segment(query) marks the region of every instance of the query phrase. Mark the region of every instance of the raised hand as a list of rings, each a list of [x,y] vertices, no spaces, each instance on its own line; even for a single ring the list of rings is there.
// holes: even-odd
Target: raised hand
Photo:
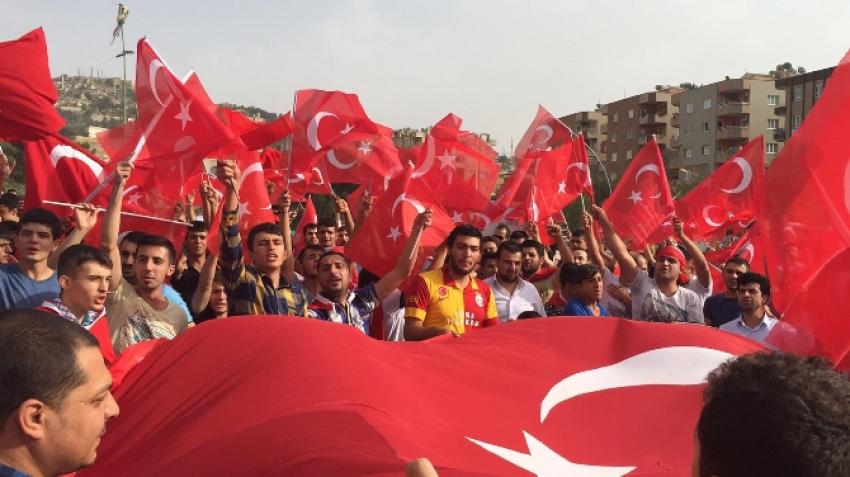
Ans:
[[[94,205],[89,203],[86,203],[74,208],[74,220],[78,229],[82,232],[88,232],[94,227],[97,221],[97,211]]]

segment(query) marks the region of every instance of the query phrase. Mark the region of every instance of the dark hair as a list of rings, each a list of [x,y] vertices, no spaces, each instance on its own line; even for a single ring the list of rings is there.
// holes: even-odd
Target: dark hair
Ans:
[[[528,233],[523,230],[515,230],[511,232],[509,236],[509,240],[514,240],[520,238],[524,240],[528,239],[529,237]]]
[[[306,224],[305,224],[302,230],[302,233],[306,234],[308,228],[309,229],[316,229],[318,228],[318,224],[316,223],[308,223]]]
[[[0,222],[0,239],[14,240],[17,234],[19,226],[18,222],[7,221],[5,222]]]
[[[480,263],[483,264],[487,261],[490,260],[494,260],[498,261],[499,257],[499,256],[498,252],[487,252],[483,254],[482,254]]]
[[[20,218],[19,223],[19,230],[23,228],[23,226],[30,223],[44,225],[50,229],[53,241],[59,238],[63,235],[63,228],[60,220],[54,213],[49,210],[42,208],[31,208],[24,213]]]
[[[447,239],[447,245],[450,249],[453,246],[458,236],[473,237],[480,239],[482,238],[482,232],[477,228],[471,225],[467,224],[462,224],[455,227],[450,233]]]
[[[578,285],[585,281],[591,279],[598,274],[600,274],[600,271],[598,267],[592,264],[581,264],[583,265],[578,265],[574,272],[569,274],[567,277],[569,283],[573,285]]]
[[[332,228],[336,229],[337,225],[335,219],[323,218],[317,221],[317,228],[319,227]]]
[[[496,253],[500,258],[502,253],[505,251],[511,254],[522,253],[522,247],[516,243],[506,240],[501,243],[498,248]]]
[[[154,235],[144,235],[137,243],[138,248],[137,250],[144,246],[151,246],[162,247],[167,250],[169,258],[169,263],[173,264],[175,260],[176,256],[175,248],[171,241],[162,236]]]
[[[308,245],[303,248],[299,253],[297,259],[298,257],[298,262],[303,262],[304,259],[308,251],[316,251],[321,254],[325,254],[325,247],[318,245]]]
[[[506,231],[510,232],[510,230],[506,223],[498,223],[494,228],[494,230],[501,229],[508,230]]]
[[[139,231],[130,231],[124,235],[119,244],[119,246],[125,242],[128,242],[137,244],[147,235],[143,232]]]
[[[347,267],[350,267],[350,261],[344,254],[334,250],[331,250],[326,252],[321,255],[317,262],[317,269],[324,258],[328,256],[341,256],[345,263]]]
[[[543,257],[544,255],[544,248],[543,244],[535,240],[531,239],[526,239],[521,245],[521,249],[530,248],[534,248],[537,252],[538,256]]]
[[[263,222],[252,227],[248,235],[248,243],[249,251],[253,253],[254,241],[255,237],[260,233],[267,233],[269,234],[283,237],[283,231],[280,225],[270,222]]]
[[[193,233],[202,233],[209,232],[209,228],[205,222],[201,221],[193,221],[190,226],[188,230],[187,235]]]
[[[581,228],[577,228],[571,232],[571,238],[580,238],[585,239],[587,235],[587,231],[585,229]]]
[[[820,358],[800,357],[791,354],[760,352],[737,358],[723,364],[709,374],[703,396],[704,404],[697,426],[700,474],[727,477],[793,476],[798,477],[845,477],[850,471],[850,382],[833,370],[830,364]]]
[[[569,283],[573,283],[573,276],[577,273],[579,266],[573,262],[566,262],[561,265],[559,272],[559,283],[562,285]]]
[[[517,317],[518,320],[523,319],[524,319],[538,318],[542,316],[536,311],[534,310],[526,310],[528,311],[521,312]]]
[[[0,194],[0,206],[4,206],[11,210],[16,210],[19,200],[17,193],[9,192],[4,193]]]
[[[47,312],[33,309],[14,309],[0,312],[0,423],[5,422],[11,413],[27,399],[37,399],[57,409],[69,392],[84,382],[86,377],[76,357],[77,350],[86,347],[98,347],[98,340],[81,326]]]
[[[483,236],[481,239],[481,245],[482,245],[486,242],[492,242],[497,244],[498,246],[498,242],[493,236],[487,235],[489,236]]]
[[[771,295],[770,284],[769,280],[763,275],[753,272],[746,272],[739,275],[737,279],[737,285],[739,289],[743,285],[754,283],[759,285],[762,295],[769,296]]]
[[[60,255],[58,259],[57,272],[57,276],[65,275],[70,276],[79,267],[88,262],[95,262],[111,270],[113,266],[111,259],[101,250],[95,247],[84,244],[76,244],[65,249]]]
[[[750,263],[748,262],[743,258],[739,256],[734,256],[730,258],[724,263],[724,270],[726,266],[726,265],[733,264],[741,265],[743,266],[748,270],[750,270]]]

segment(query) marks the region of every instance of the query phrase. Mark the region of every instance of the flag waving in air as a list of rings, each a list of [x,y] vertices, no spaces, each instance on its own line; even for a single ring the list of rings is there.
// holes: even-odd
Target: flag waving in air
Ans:
[[[572,137],[572,131],[564,124],[550,113],[540,104],[535,118],[517,145],[515,151],[515,157],[518,159],[523,158],[528,154],[533,154],[552,149],[563,143]]]

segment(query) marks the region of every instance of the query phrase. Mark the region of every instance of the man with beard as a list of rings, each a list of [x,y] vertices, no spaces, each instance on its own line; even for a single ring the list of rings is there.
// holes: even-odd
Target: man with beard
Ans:
[[[770,298],[770,281],[765,277],[755,272],[747,272],[740,275],[737,279],[737,291],[740,313],[736,319],[720,326],[721,330],[745,336],[763,344],[772,329],[779,321],[767,313],[767,308]]]
[[[458,226],[452,231],[447,239],[448,254],[447,263],[442,269],[430,270],[419,275],[412,284],[407,300],[405,314],[405,339],[409,341],[422,340],[445,334],[459,336],[470,330],[499,323],[492,291],[488,285],[481,280],[472,276],[481,253],[480,249],[481,231],[470,225],[464,224]]]
[[[325,252],[318,260],[318,278],[320,286],[319,294],[309,307],[308,315],[313,318],[351,326],[368,335],[372,312],[382,301],[399,287],[403,281],[409,277],[413,270],[418,252],[420,238],[425,228],[431,224],[432,211],[426,210],[417,216],[410,235],[407,240],[403,251],[399,256],[393,269],[377,281],[353,292],[349,288],[351,277],[349,260],[342,254],[336,251]]]
[[[749,263],[741,257],[732,257],[723,265],[723,274],[724,284],[726,288],[725,292],[714,295],[706,299],[703,309],[704,316],[706,324],[716,327],[719,327],[737,318],[741,313],[738,303],[737,284],[738,277],[749,270]]]
[[[191,303],[194,294],[199,282],[201,271],[207,258],[207,248],[208,228],[204,222],[200,221],[193,222],[187,233],[185,242],[186,250],[186,268],[175,281],[173,279],[173,287],[180,295],[184,302]]]
[[[282,268],[289,253],[284,241],[284,232],[280,226],[269,222],[257,224],[250,230],[247,242],[252,258],[252,266],[246,266],[243,257],[242,242],[237,211],[239,205],[236,184],[240,183],[240,172],[235,160],[222,160],[217,163],[218,180],[227,187],[223,206],[221,224],[221,254],[219,258],[222,273],[229,293],[231,311],[236,315],[255,315],[264,314],[306,316],[306,296],[300,284],[290,282],[284,275]]]
[[[302,273],[303,279],[300,283],[303,289],[309,303],[312,303],[319,294],[320,286],[318,278],[318,264],[319,260],[325,253],[324,247],[317,245],[308,245],[301,250],[298,255],[298,260]]]
[[[519,314],[526,311],[533,310],[541,316],[546,316],[543,303],[534,285],[520,277],[520,270],[522,259],[522,247],[508,241],[500,245],[498,251],[497,271],[495,276],[489,278],[483,281],[492,288],[499,320],[503,323],[516,320]]]
[[[602,208],[594,206],[597,221],[601,226],[607,243],[621,268],[620,281],[631,289],[632,301],[632,318],[636,320],[662,322],[680,322],[703,323],[702,301],[697,294],[681,285],[688,281],[683,271],[686,264],[684,253],[675,246],[669,245],[662,247],[657,251],[654,276],[650,277],[646,271],[640,270],[621,238],[617,235],[612,224]]]
[[[558,288],[557,277],[558,267],[544,268],[542,267],[544,260],[544,248],[543,244],[535,240],[530,239],[524,241],[521,246],[522,254],[521,274],[522,278],[533,284],[544,302],[548,301]],[[572,261],[572,254],[562,257],[563,261]]]

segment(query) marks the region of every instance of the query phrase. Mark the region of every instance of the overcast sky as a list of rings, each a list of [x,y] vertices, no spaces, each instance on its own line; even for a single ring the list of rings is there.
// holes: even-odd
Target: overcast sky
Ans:
[[[602,103],[652,90],[656,84],[708,83],[747,72],[767,72],[784,60],[813,70],[835,65],[850,47],[850,1],[737,1],[687,2],[665,1],[499,1],[429,0],[237,1],[129,0],[130,15],[125,28],[129,49],[145,34],[177,74],[194,67],[214,101],[258,106],[279,113],[290,110],[295,88],[337,89],[357,93],[372,119],[394,128],[430,126],[450,111],[464,118],[464,129],[493,134],[500,152],[521,137],[540,103],[557,115],[592,109]],[[91,67],[102,69],[105,76],[121,75],[121,61],[109,58],[120,51],[120,45],[109,46],[117,8],[110,0],[44,1],[0,0],[0,39],[13,39],[40,25],[46,30],[52,74],[89,72]],[[134,77],[134,63],[128,69],[128,78]]]

